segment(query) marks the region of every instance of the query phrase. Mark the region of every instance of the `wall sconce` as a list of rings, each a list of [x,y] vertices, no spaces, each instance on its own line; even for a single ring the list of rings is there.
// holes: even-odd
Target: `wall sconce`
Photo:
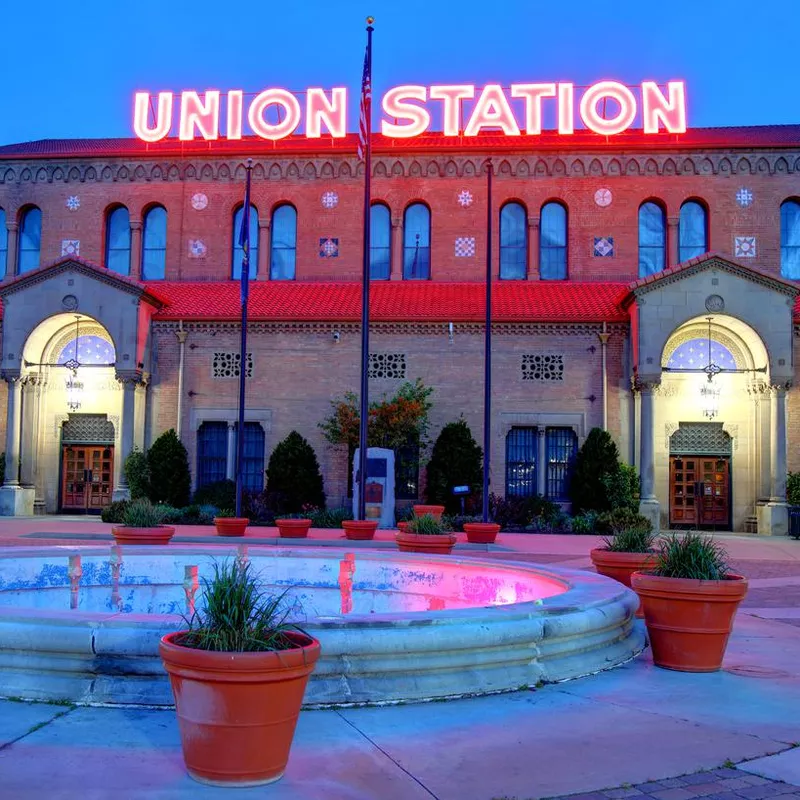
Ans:
[[[333,339],[334,343],[339,343],[341,336],[340,332],[336,329],[333,333]]]
[[[454,344],[454,326],[452,322],[448,322],[448,337],[450,345]]]

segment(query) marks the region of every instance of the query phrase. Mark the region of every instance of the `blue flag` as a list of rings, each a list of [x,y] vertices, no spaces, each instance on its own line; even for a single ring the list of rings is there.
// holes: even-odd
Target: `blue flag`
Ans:
[[[251,170],[248,166],[246,177],[246,188],[244,205],[242,211],[242,221],[240,230],[239,243],[243,252],[241,271],[241,302],[243,306],[247,303],[249,294],[250,250],[250,207]]]

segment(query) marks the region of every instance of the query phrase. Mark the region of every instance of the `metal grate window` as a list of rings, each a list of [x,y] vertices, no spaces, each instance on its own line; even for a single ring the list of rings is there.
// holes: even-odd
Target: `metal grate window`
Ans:
[[[543,381],[564,381],[564,358],[562,354],[522,354],[522,380]]]
[[[406,375],[406,358],[404,353],[370,353],[368,364],[368,378],[390,378],[405,379]]]
[[[198,456],[197,485],[199,489],[203,485],[226,479],[228,426],[226,422],[203,422],[198,431]]]
[[[537,492],[536,465],[537,443],[537,427],[520,427],[511,429],[506,438],[506,496],[535,496]]]
[[[547,428],[546,435],[547,469],[546,480],[546,496],[549,500],[560,501],[569,499],[567,494],[572,467],[577,450],[577,438],[575,432],[570,428]]]
[[[265,434],[261,425],[256,422],[245,422],[244,428],[243,455],[242,471],[243,477],[242,485],[245,491],[261,492],[264,487],[265,465]],[[238,425],[237,423],[234,436],[238,436]],[[239,443],[235,441],[235,447]]]
[[[241,355],[237,352],[214,352],[212,362],[212,374],[213,378],[238,378],[240,375],[240,367]],[[247,353],[246,362],[246,378],[252,378],[253,366],[252,353]]]

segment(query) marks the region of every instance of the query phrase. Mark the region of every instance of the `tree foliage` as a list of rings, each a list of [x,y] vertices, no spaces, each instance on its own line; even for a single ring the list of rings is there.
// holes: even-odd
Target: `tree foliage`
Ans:
[[[482,487],[482,450],[473,437],[469,427],[463,418],[445,425],[434,444],[430,461],[427,466],[426,498],[428,503],[433,504],[444,505],[446,514],[459,514],[461,507],[460,498],[453,495],[453,487],[465,485],[469,487],[471,500],[480,502]]]
[[[125,460],[123,469],[131,500],[150,498],[150,470],[148,460],[146,454],[137,448],[135,446]]]
[[[267,494],[274,499],[275,511],[279,513],[298,513],[306,506],[325,508],[324,484],[316,454],[312,446],[297,431],[292,431],[285,439],[277,444],[270,457],[267,470]]]
[[[601,512],[612,510],[609,493],[604,483],[605,476],[616,475],[620,470],[619,456],[617,447],[609,433],[599,428],[593,428],[589,433],[584,443],[577,453],[569,490],[573,514],[578,514],[593,510]]]
[[[157,438],[147,453],[147,459],[150,475],[150,499],[155,503],[162,503],[179,508],[186,506],[189,502],[191,479],[186,448],[179,439],[174,429],[170,429]]]

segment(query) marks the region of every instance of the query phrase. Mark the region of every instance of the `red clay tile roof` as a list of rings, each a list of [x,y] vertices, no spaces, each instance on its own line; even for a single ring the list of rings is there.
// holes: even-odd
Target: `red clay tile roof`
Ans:
[[[626,293],[627,283],[551,282],[506,282],[493,284],[493,317],[496,322],[624,322],[629,318],[618,303]],[[407,282],[373,282],[370,291],[370,317],[373,322],[396,322],[401,321],[482,322],[485,312],[485,288],[483,283]],[[313,321],[358,322],[361,314],[361,283],[279,282],[253,282],[250,288],[249,315],[251,320],[272,321]],[[203,283],[149,282],[146,287],[167,303],[156,315],[155,319],[168,320],[184,319],[238,320],[240,312],[240,290],[237,281]]]
[[[373,152],[377,155],[418,151],[532,152],[554,150],[595,150],[614,152],[643,147],[647,149],[783,148],[800,146],[800,125],[757,126],[691,128],[684,134],[677,135],[664,133],[644,135],[641,130],[631,130],[608,138],[585,130],[579,130],[569,137],[547,130],[538,136],[510,137],[489,133],[473,137],[446,137],[438,131],[410,139],[391,139],[378,134],[373,135]],[[185,142],[172,138],[149,144],[134,138],[69,139],[47,139],[0,146],[0,159],[39,158],[123,157],[140,156],[144,157],[222,155],[236,154],[262,156],[272,153],[293,154],[356,153],[356,134],[349,134],[340,140],[327,136],[312,140],[299,135],[273,142],[248,136],[240,140],[197,141]]]

